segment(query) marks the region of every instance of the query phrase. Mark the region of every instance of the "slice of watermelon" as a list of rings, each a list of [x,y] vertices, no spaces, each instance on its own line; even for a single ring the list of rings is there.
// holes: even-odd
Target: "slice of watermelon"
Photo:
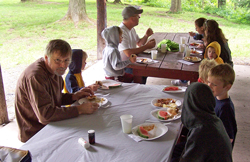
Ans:
[[[172,86],[164,88],[164,91],[174,91],[181,90],[177,87],[175,86]]]
[[[137,131],[139,136],[140,136],[144,138],[149,138],[148,130],[147,132],[143,127],[144,126],[140,126]]]
[[[115,83],[117,84],[109,85],[109,88],[113,88],[120,87],[122,85],[119,83]]]
[[[158,118],[162,120],[164,120],[168,119],[169,115],[168,112],[160,110],[157,112],[157,114]]]

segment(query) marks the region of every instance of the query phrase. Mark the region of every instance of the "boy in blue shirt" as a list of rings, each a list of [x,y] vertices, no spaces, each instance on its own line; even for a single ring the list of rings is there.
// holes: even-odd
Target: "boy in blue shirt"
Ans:
[[[228,93],[228,92],[231,88],[235,79],[235,73],[232,67],[228,64],[220,64],[211,69],[208,74],[208,85],[211,89],[215,97],[216,102],[215,111],[216,115],[221,119],[228,134],[232,143],[232,146],[234,146],[237,130],[237,126],[235,118],[235,112],[234,105]]]

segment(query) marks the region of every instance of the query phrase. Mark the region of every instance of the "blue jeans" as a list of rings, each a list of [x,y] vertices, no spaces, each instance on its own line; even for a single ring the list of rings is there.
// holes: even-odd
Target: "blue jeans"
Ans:
[[[133,69],[131,68],[125,68],[125,72],[131,74],[133,74]],[[142,77],[141,81],[142,79],[141,84],[146,84],[147,78],[147,77],[142,76]]]

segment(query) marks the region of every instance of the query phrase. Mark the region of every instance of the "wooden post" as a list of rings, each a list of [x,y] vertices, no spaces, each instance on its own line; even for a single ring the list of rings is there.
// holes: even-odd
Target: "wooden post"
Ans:
[[[0,67],[0,125],[9,123],[8,115],[7,110],[6,102],[5,98],[4,87],[3,82],[1,68],[1,64]]]
[[[107,21],[106,4],[106,0],[97,0],[97,59],[100,60],[102,59],[102,52],[105,47],[105,40],[102,38],[101,33],[107,26]]]

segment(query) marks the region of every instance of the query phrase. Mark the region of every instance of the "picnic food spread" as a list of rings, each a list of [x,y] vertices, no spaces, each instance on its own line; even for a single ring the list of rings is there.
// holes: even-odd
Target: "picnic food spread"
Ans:
[[[158,43],[157,47],[160,49],[161,49],[161,45],[164,44],[166,44],[166,50],[170,51],[175,52],[179,51],[179,44],[168,39],[163,39],[162,41]]]
[[[163,97],[162,99],[158,99],[156,103],[154,105],[158,107],[177,107],[176,102],[175,104],[176,100],[171,98],[166,98],[164,99]]]
[[[186,56],[185,58],[184,56],[184,60],[188,61],[195,62],[201,61],[201,58],[197,57],[190,56]]]
[[[95,100],[96,98],[96,96],[94,95],[90,96],[88,96],[87,99],[90,100]]]
[[[92,102],[101,103],[106,100],[103,98],[99,98],[94,95],[91,96],[88,96],[87,99]]]
[[[174,117],[177,115],[178,115],[179,109],[177,108],[168,108],[167,111],[161,110],[160,109],[157,113],[157,117],[162,120],[166,120]]]
[[[137,131],[139,136],[140,136],[144,138],[149,138],[149,133],[147,133],[155,128],[155,126],[153,123],[152,125],[142,126],[139,127]]]
[[[190,46],[198,46],[200,44],[196,43],[190,43]]]
[[[140,62],[145,63],[148,61],[147,59],[143,58],[144,59],[140,59]]]
[[[175,91],[180,90],[179,87],[174,86],[170,86],[165,88],[164,87],[164,91]]]

